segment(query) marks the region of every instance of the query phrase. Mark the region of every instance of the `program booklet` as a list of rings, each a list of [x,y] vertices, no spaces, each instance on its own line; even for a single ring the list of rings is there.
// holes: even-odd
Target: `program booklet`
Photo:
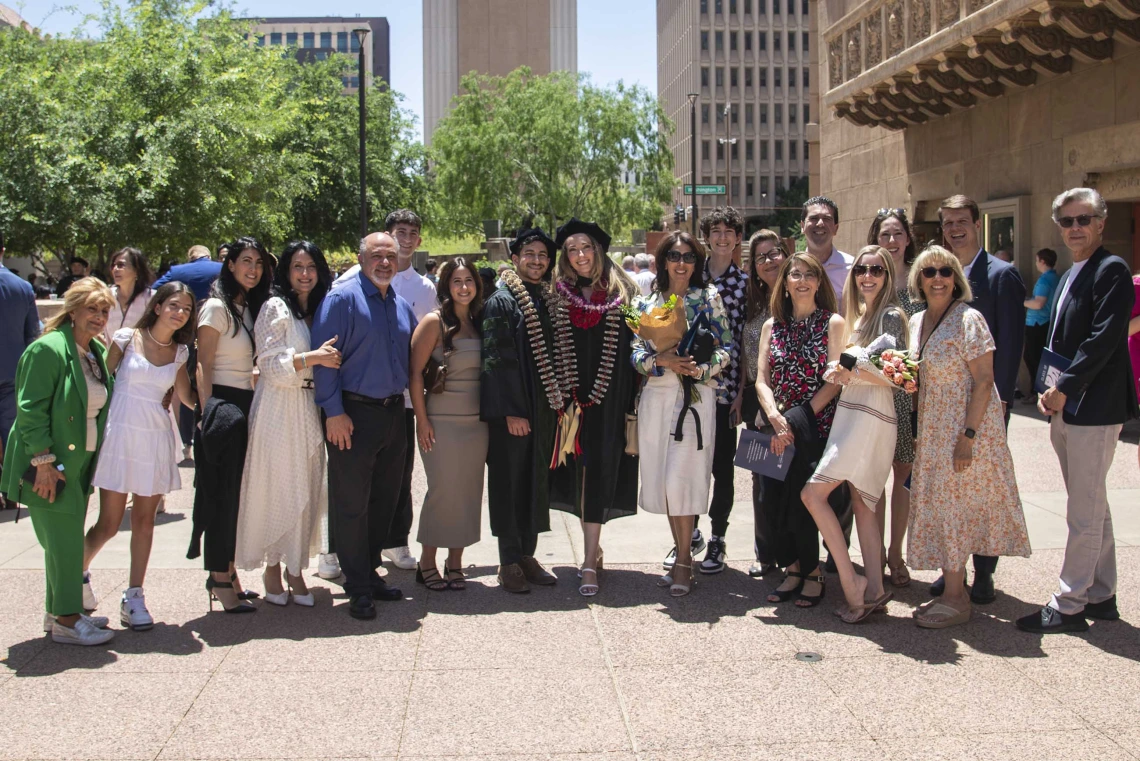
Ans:
[[[795,450],[794,446],[789,445],[781,455],[777,456],[770,450],[771,435],[746,429],[741,432],[735,459],[735,465],[749,470],[760,475],[782,481],[786,478]]]
[[[1049,388],[1055,387],[1060,377],[1068,368],[1071,364],[1071,360],[1064,357],[1048,348],[1044,348],[1039,366],[1036,375],[1034,386],[1037,393],[1042,394]],[[1083,398],[1083,394],[1080,398],[1068,397],[1064,408],[1065,412],[1075,415]]]

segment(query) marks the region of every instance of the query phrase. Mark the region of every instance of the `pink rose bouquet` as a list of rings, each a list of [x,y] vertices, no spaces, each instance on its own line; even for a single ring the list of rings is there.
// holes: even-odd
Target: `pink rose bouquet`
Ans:
[[[917,389],[919,378],[919,361],[912,359],[909,352],[896,349],[887,349],[879,353],[870,355],[868,359],[881,370],[884,376],[907,393],[914,393]]]

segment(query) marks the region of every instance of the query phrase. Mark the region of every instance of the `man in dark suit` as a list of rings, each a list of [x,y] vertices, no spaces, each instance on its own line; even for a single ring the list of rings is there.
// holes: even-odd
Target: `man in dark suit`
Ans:
[[[195,245],[190,248],[187,255],[188,263],[174,266],[152,286],[156,290],[167,283],[173,281],[179,281],[189,286],[194,293],[197,301],[201,301],[208,298],[211,285],[220,273],[222,265],[220,261],[212,261],[209,249],[201,245]],[[227,247],[223,243],[217,250],[221,259]]]
[[[954,195],[941,202],[939,215],[944,241],[961,263],[973,292],[973,299],[970,305],[984,316],[995,343],[995,350],[993,362],[995,383],[1002,403],[1005,420],[1008,426],[1010,408],[1014,399],[1024,340],[1026,288],[1018,270],[1011,264],[988,254],[980,244],[981,220],[977,203],[965,195]],[[995,599],[993,576],[997,563],[997,557],[974,555],[975,580],[970,592],[973,604],[987,604]],[[941,576],[931,587],[932,594],[940,596],[945,586]]]
[[[2,452],[16,417],[17,407],[15,383],[17,363],[24,350],[39,336],[40,326],[33,287],[18,275],[3,266],[4,240],[0,233],[0,452]],[[5,505],[4,497],[0,494],[0,508]]]
[[[1046,607],[1017,621],[1018,628],[1035,633],[1087,631],[1087,619],[1118,620],[1116,600],[1117,577],[1113,529],[1105,482],[1123,424],[1140,414],[1127,344],[1128,328],[1135,295],[1128,265],[1101,246],[1108,206],[1095,190],[1077,187],[1059,195],[1052,204],[1052,215],[1075,262],[1058,283],[1059,298],[1054,304],[1048,348],[1072,363],[1053,378],[1037,402],[1039,410],[1050,417],[1050,438],[1059,459],[1068,494],[1067,509],[1068,536],[1059,587]]]

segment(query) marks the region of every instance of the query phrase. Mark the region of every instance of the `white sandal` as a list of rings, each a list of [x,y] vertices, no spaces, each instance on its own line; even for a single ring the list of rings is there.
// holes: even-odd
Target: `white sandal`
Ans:
[[[596,583],[587,583],[583,582],[579,587],[579,594],[584,597],[591,597],[597,595],[600,589],[599,585]],[[595,573],[595,577],[597,580],[597,570],[593,568],[582,567],[579,572],[580,576],[587,572]]]
[[[672,597],[682,597],[688,595],[695,583],[692,577],[692,568],[691,564],[674,563],[674,568],[678,567],[689,568],[690,579],[688,584],[672,583],[669,587],[669,592]]]

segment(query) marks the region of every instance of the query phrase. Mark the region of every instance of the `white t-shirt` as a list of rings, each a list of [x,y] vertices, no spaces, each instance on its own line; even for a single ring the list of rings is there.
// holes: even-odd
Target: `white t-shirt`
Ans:
[[[438,306],[438,302],[436,286],[427,277],[420,275],[414,268],[410,267],[405,270],[396,274],[391,281],[391,286],[399,296],[410,304],[417,320],[421,321]]]
[[[1057,301],[1056,313],[1059,317],[1066,304],[1066,300],[1070,291],[1070,287],[1089,260],[1085,259],[1074,263],[1069,271],[1068,277]],[[1055,320],[1050,336],[1049,346],[1051,350],[1056,327],[1056,322]]]
[[[657,278],[656,274],[648,269],[640,271],[633,275],[633,278],[639,287],[643,296],[649,296],[651,292],[653,283]]]
[[[109,347],[115,333],[119,330],[125,328],[133,328],[145,315],[147,306],[154,294],[153,289],[147,288],[133,300],[124,312],[118,300],[119,291],[118,286],[112,286],[111,290],[115,297],[115,302],[110,311],[103,333],[104,345]]]
[[[966,279],[968,279],[972,270],[973,263],[976,263],[981,254],[983,249],[979,249],[975,256],[968,265],[966,265],[963,269]]]
[[[251,338],[255,322],[241,305],[237,309],[242,315],[244,326],[239,328],[236,335],[233,334],[231,317],[223,301],[217,298],[210,298],[204,302],[199,313],[198,327],[209,326],[220,332],[214,361],[213,384],[249,390],[253,388],[252,380],[254,348]]]
[[[842,308],[842,297],[846,279],[854,261],[853,257],[837,249],[833,245],[831,254],[827,260],[821,264],[833,288],[838,305]]]

